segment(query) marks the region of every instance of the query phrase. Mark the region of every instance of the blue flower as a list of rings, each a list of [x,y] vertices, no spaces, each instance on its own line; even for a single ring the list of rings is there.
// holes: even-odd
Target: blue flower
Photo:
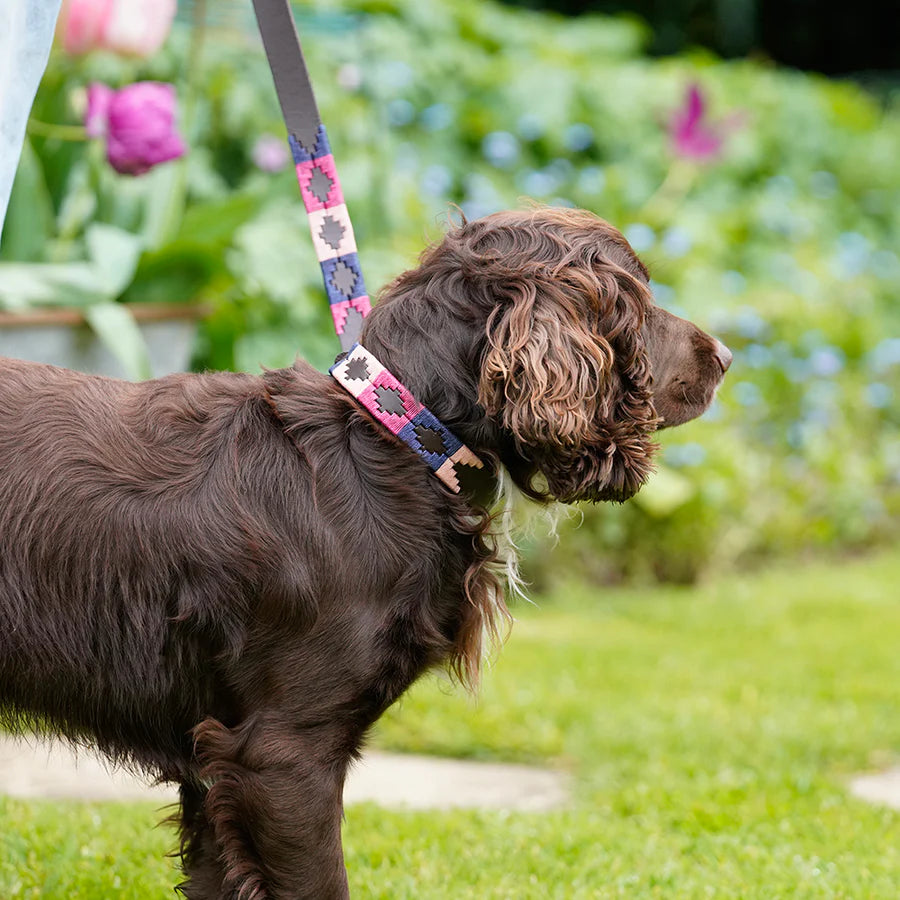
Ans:
[[[422,124],[425,129],[432,132],[441,130],[449,126],[453,121],[454,117],[454,113],[451,107],[444,103],[438,103],[427,107],[422,111],[421,118]]]
[[[484,155],[494,166],[507,169],[513,167],[519,157],[520,148],[517,138],[509,132],[503,131],[496,131],[488,134],[482,141],[482,151]]]
[[[498,210],[504,206],[503,201],[491,181],[483,175],[476,173],[472,173],[466,177],[465,182],[466,197],[461,204],[464,213],[469,220],[482,217]]]
[[[624,229],[623,234],[636,252],[644,252],[652,248],[656,241],[656,233],[650,226],[639,222],[630,224]]]
[[[752,340],[761,340],[768,332],[768,325],[752,307],[743,306],[737,312],[734,318],[734,325],[739,335]]]
[[[733,385],[732,393],[736,401],[741,405],[745,407],[751,407],[763,404],[763,396],[759,387],[754,383],[746,381],[740,381]]]
[[[779,174],[769,178],[766,183],[766,191],[773,196],[781,198],[788,198],[793,197],[796,192],[796,186],[794,181],[790,176],[783,174]]]
[[[399,127],[409,124],[413,119],[415,115],[415,109],[412,104],[407,100],[399,98],[390,101],[387,108],[387,115],[389,124],[394,127]]]
[[[772,350],[766,345],[758,343],[751,343],[746,346],[742,352],[744,363],[747,367],[755,369],[761,369],[766,368],[772,365],[774,359]]]
[[[789,380],[795,383],[799,383],[807,380],[810,375],[810,368],[808,360],[791,356],[785,359],[782,363],[782,369]]]
[[[893,397],[893,391],[890,386],[881,382],[873,382],[866,386],[865,393],[865,399],[868,405],[874,408],[879,409],[887,408],[891,404]]]
[[[837,242],[837,252],[832,262],[832,271],[840,278],[850,278],[860,275],[866,268],[869,262],[871,251],[870,241],[863,235],[857,232],[849,231],[839,235]]]
[[[447,194],[452,186],[453,182],[453,176],[449,169],[444,165],[434,164],[427,167],[422,176],[421,184],[423,192],[431,196],[443,196]]]
[[[664,250],[670,257],[679,258],[685,255],[690,251],[693,242],[690,234],[686,230],[673,225],[664,233],[661,244]]]
[[[534,141],[543,135],[545,129],[543,121],[537,115],[530,113],[526,113],[519,118],[517,124],[517,130],[521,138],[526,141]]]
[[[796,449],[801,449],[806,443],[808,435],[808,430],[802,422],[792,422],[787,429],[787,441],[790,446]]]
[[[417,170],[419,166],[419,151],[415,144],[407,141],[398,144],[394,152],[393,159],[393,170],[399,173],[408,174]]]
[[[870,262],[872,272],[880,279],[886,280],[900,278],[900,258],[892,251],[883,249],[873,253]]]
[[[811,190],[814,196],[820,199],[828,199],[832,197],[837,193],[838,187],[838,180],[832,173],[824,170],[819,170],[812,173],[810,180]]]
[[[669,285],[651,279],[649,285],[653,295],[658,305],[666,309],[674,314],[673,306],[675,302],[676,292],[674,288]]]
[[[561,180],[567,179],[571,177],[574,171],[574,166],[570,160],[562,157],[558,157],[551,160],[546,166],[546,170]]]
[[[900,364],[900,338],[885,338],[870,351],[867,357],[867,363],[872,370],[878,373],[883,373],[894,366]]]
[[[549,195],[555,191],[559,186],[559,179],[552,174],[544,170],[530,170],[522,174],[518,180],[522,190],[528,195],[536,197],[544,197]]]
[[[838,391],[836,383],[832,381],[818,381],[811,384],[803,395],[803,406],[807,411],[822,410],[830,411],[835,408]]]
[[[769,258],[769,269],[772,275],[776,280],[792,286],[796,283],[798,270],[798,265],[796,259],[789,253],[785,252],[773,253]]]
[[[464,200],[459,204],[467,220],[472,221],[478,219],[496,212],[500,209],[501,204],[492,203],[479,198]]]
[[[665,451],[665,458],[667,463],[673,467],[677,468],[684,467],[695,467],[703,464],[707,457],[707,450],[699,443],[692,442],[689,443],[667,447]]]
[[[721,421],[723,417],[723,408],[721,403],[716,397],[711,404],[701,416],[700,418],[705,421],[714,422]]]
[[[601,167],[595,166],[588,166],[581,170],[578,177],[577,187],[580,192],[590,195],[594,195],[602,193],[606,185],[606,176],[605,172]]]
[[[395,90],[403,88],[410,84],[413,78],[413,70],[407,63],[399,60],[390,60],[383,63],[380,68],[380,81],[382,85]]]
[[[583,123],[575,123],[566,127],[563,137],[565,146],[572,152],[583,152],[592,146],[594,142],[594,133],[593,129],[590,125]]]
[[[722,273],[721,282],[723,291],[729,294],[736,295],[744,292],[746,288],[746,279],[743,274],[735,270],[728,270]]]
[[[824,377],[831,377],[837,374],[844,368],[845,356],[838,347],[826,346],[816,350],[810,355],[809,366],[812,373],[817,376]]]

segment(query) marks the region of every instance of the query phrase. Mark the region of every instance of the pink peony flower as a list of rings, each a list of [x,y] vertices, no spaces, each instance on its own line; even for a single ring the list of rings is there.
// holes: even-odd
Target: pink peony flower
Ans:
[[[678,156],[699,161],[708,161],[718,156],[722,147],[724,136],[720,127],[711,125],[706,116],[706,101],[698,85],[692,84],[688,89],[683,106],[674,113],[669,124],[669,135],[674,153]]]
[[[77,55],[100,49],[122,54],[146,57],[156,52],[168,36],[176,10],[177,0],[63,0],[57,27],[57,35],[67,53]]]
[[[123,174],[140,175],[156,165],[183,156],[187,148],[175,128],[176,97],[174,87],[170,84],[155,82],[137,82],[116,91],[100,83],[92,83],[88,91],[88,103],[85,124],[88,135],[92,137],[107,137],[107,159],[116,171]]]

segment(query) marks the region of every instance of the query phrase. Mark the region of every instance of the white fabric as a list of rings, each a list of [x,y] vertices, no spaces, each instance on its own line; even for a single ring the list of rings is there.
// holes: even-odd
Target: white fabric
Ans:
[[[0,0],[0,230],[5,218],[12,184],[20,156],[27,122],[36,91],[47,63],[61,0]]]

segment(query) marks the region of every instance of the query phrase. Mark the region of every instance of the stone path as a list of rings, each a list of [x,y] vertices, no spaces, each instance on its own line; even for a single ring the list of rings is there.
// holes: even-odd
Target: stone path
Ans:
[[[415,809],[465,807],[530,811],[543,811],[566,805],[569,795],[568,778],[563,774],[529,766],[483,763],[418,756],[369,752],[350,774],[344,794],[346,804],[370,801],[386,807]],[[27,740],[0,735],[0,793],[27,798],[40,797],[91,800],[149,800],[161,805],[175,801],[177,792],[170,786],[154,786],[121,770],[111,770],[106,763],[87,750],[74,751],[64,742]]]
[[[850,785],[851,792],[859,798],[874,803],[885,805],[900,810],[900,768],[896,768],[877,773],[857,776],[851,780]]]
[[[352,770],[345,789],[345,803],[373,802],[388,808],[429,809],[464,807],[542,812],[566,805],[570,796],[570,781],[563,773],[527,766],[476,762],[372,751]],[[147,800],[162,805],[175,801],[177,792],[170,786],[155,786],[122,770],[111,769],[106,762],[88,750],[73,751],[67,743],[0,736],[0,792],[16,797],[94,800]],[[879,773],[856,776],[848,783],[852,794],[865,801],[900,809],[900,767]]]

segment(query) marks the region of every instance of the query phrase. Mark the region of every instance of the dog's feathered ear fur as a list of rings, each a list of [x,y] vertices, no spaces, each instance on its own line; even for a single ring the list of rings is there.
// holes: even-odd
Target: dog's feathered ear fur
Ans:
[[[565,450],[583,446],[594,434],[597,415],[609,414],[609,389],[614,361],[613,350],[604,338],[590,331],[574,310],[567,310],[567,296],[557,286],[530,279],[521,279],[504,287],[511,296],[509,305],[495,308],[487,324],[488,347],[482,366],[479,388],[479,401],[487,413],[497,419],[513,435],[520,446],[547,446]]]
[[[513,437],[518,453],[535,465],[523,488],[536,499],[625,500],[637,491],[651,472],[653,448],[649,436],[656,426],[650,394],[650,375],[641,335],[647,288],[616,264],[596,256],[587,265],[582,257],[554,266],[523,264],[524,272],[511,278],[508,269],[493,289],[503,297],[488,319],[486,348],[479,385],[479,403]]]

